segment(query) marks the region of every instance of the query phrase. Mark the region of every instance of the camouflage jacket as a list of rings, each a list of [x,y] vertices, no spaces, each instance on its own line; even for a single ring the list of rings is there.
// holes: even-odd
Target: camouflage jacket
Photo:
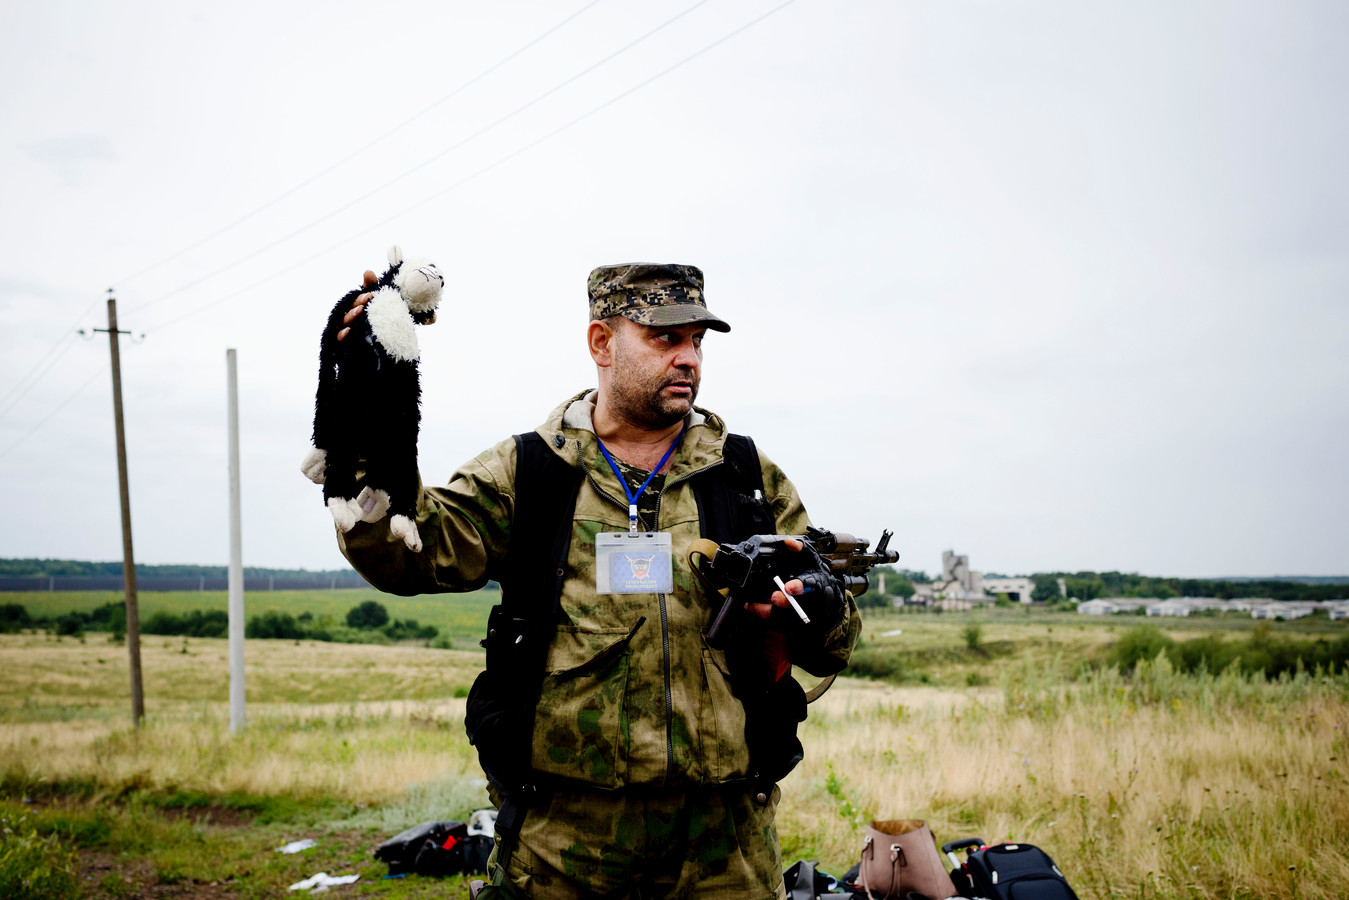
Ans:
[[[587,471],[574,509],[574,526],[561,601],[562,619],[550,646],[534,727],[533,768],[548,775],[603,788],[684,783],[715,784],[747,777],[749,760],[744,740],[745,713],[731,689],[725,653],[708,647],[704,635],[715,607],[687,564],[688,546],[700,535],[698,510],[688,478],[720,461],[727,428],[718,416],[697,408],[690,415],[686,435],[672,457],[656,502],[657,529],[673,535],[673,594],[596,594],[595,534],[628,529],[624,489],[601,455],[592,423],[593,392],[585,392],[561,404],[537,431],[568,464]],[[417,519],[425,549],[415,554],[389,532],[386,520],[338,536],[342,552],[359,572],[381,590],[402,595],[473,590],[500,576],[510,539],[516,462],[516,442],[506,439],[457,470],[445,488],[422,488]],[[784,474],[760,453],[763,482],[780,533],[802,533],[809,520],[796,491]],[[850,600],[848,612],[815,659],[792,660],[807,671],[826,673],[843,669],[860,632],[860,617]],[[552,440],[559,433],[566,438],[561,449]],[[626,640],[622,653],[605,652]]]

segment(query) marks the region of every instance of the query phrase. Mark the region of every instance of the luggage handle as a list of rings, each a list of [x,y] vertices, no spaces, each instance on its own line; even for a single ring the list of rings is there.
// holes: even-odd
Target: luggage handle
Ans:
[[[965,839],[947,842],[942,845],[941,850],[946,855],[953,865],[953,869],[960,869],[961,863],[955,855],[955,851],[977,847],[982,847],[984,843],[983,839],[979,837]]]

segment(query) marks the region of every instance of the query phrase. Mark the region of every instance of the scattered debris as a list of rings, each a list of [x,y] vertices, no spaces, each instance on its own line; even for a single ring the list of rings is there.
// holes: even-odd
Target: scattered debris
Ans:
[[[291,842],[281,847],[276,848],[276,852],[287,854],[291,854],[298,853],[306,849],[317,846],[318,842],[313,839],[304,839]]]
[[[360,878],[359,874],[336,876],[331,876],[324,872],[320,872],[309,878],[291,885],[288,889],[292,891],[301,890],[307,890],[313,893],[324,891],[331,887],[354,883]]]

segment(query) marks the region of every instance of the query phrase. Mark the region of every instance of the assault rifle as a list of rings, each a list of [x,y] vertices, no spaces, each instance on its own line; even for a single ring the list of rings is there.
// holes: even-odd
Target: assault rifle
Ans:
[[[897,562],[900,553],[887,548],[893,533],[885,529],[874,551],[867,552],[870,540],[809,526],[804,535],[756,535],[738,544],[713,545],[709,542],[695,542],[689,561],[701,580],[716,592],[725,591],[725,599],[713,620],[707,634],[708,643],[715,648],[724,648],[731,612],[747,602],[764,603],[778,587],[775,577],[785,581],[805,572],[826,568],[856,597],[869,589],[867,574],[873,566]],[[784,545],[790,537],[805,545],[802,551],[796,552]],[[706,561],[700,566],[692,559],[697,554]]]

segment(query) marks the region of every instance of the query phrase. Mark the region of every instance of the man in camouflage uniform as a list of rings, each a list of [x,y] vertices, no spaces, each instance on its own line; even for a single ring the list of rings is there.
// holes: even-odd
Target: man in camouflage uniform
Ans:
[[[510,858],[497,861],[481,898],[684,897],[768,898],[785,896],[773,815],[780,792],[751,786],[743,707],[734,692],[725,652],[708,646],[705,636],[715,604],[689,569],[688,547],[700,534],[699,512],[689,478],[720,463],[728,429],[717,415],[694,406],[701,370],[702,340],[706,330],[730,331],[704,304],[702,272],[691,266],[635,264],[596,268],[590,275],[588,344],[600,385],[562,402],[535,431],[566,464],[585,473],[574,511],[558,624],[549,645],[533,727],[532,768],[553,787],[529,807]],[[387,520],[358,525],[338,542],[352,565],[381,590],[404,595],[472,590],[502,576],[512,532],[518,445],[509,438],[470,461],[442,488],[423,488],[416,521],[425,549],[413,554],[388,528]],[[674,590],[668,594],[599,594],[596,581],[596,534],[629,530],[628,496],[654,474],[637,501],[641,530],[671,534]],[[791,662],[821,676],[842,670],[861,629],[856,607],[847,597],[824,620],[811,649],[795,652]],[[809,523],[798,493],[778,467],[759,453],[765,497],[779,534],[801,534]],[[746,608],[761,619],[788,600],[777,592]],[[802,593],[801,581],[792,580],[787,590]]]

